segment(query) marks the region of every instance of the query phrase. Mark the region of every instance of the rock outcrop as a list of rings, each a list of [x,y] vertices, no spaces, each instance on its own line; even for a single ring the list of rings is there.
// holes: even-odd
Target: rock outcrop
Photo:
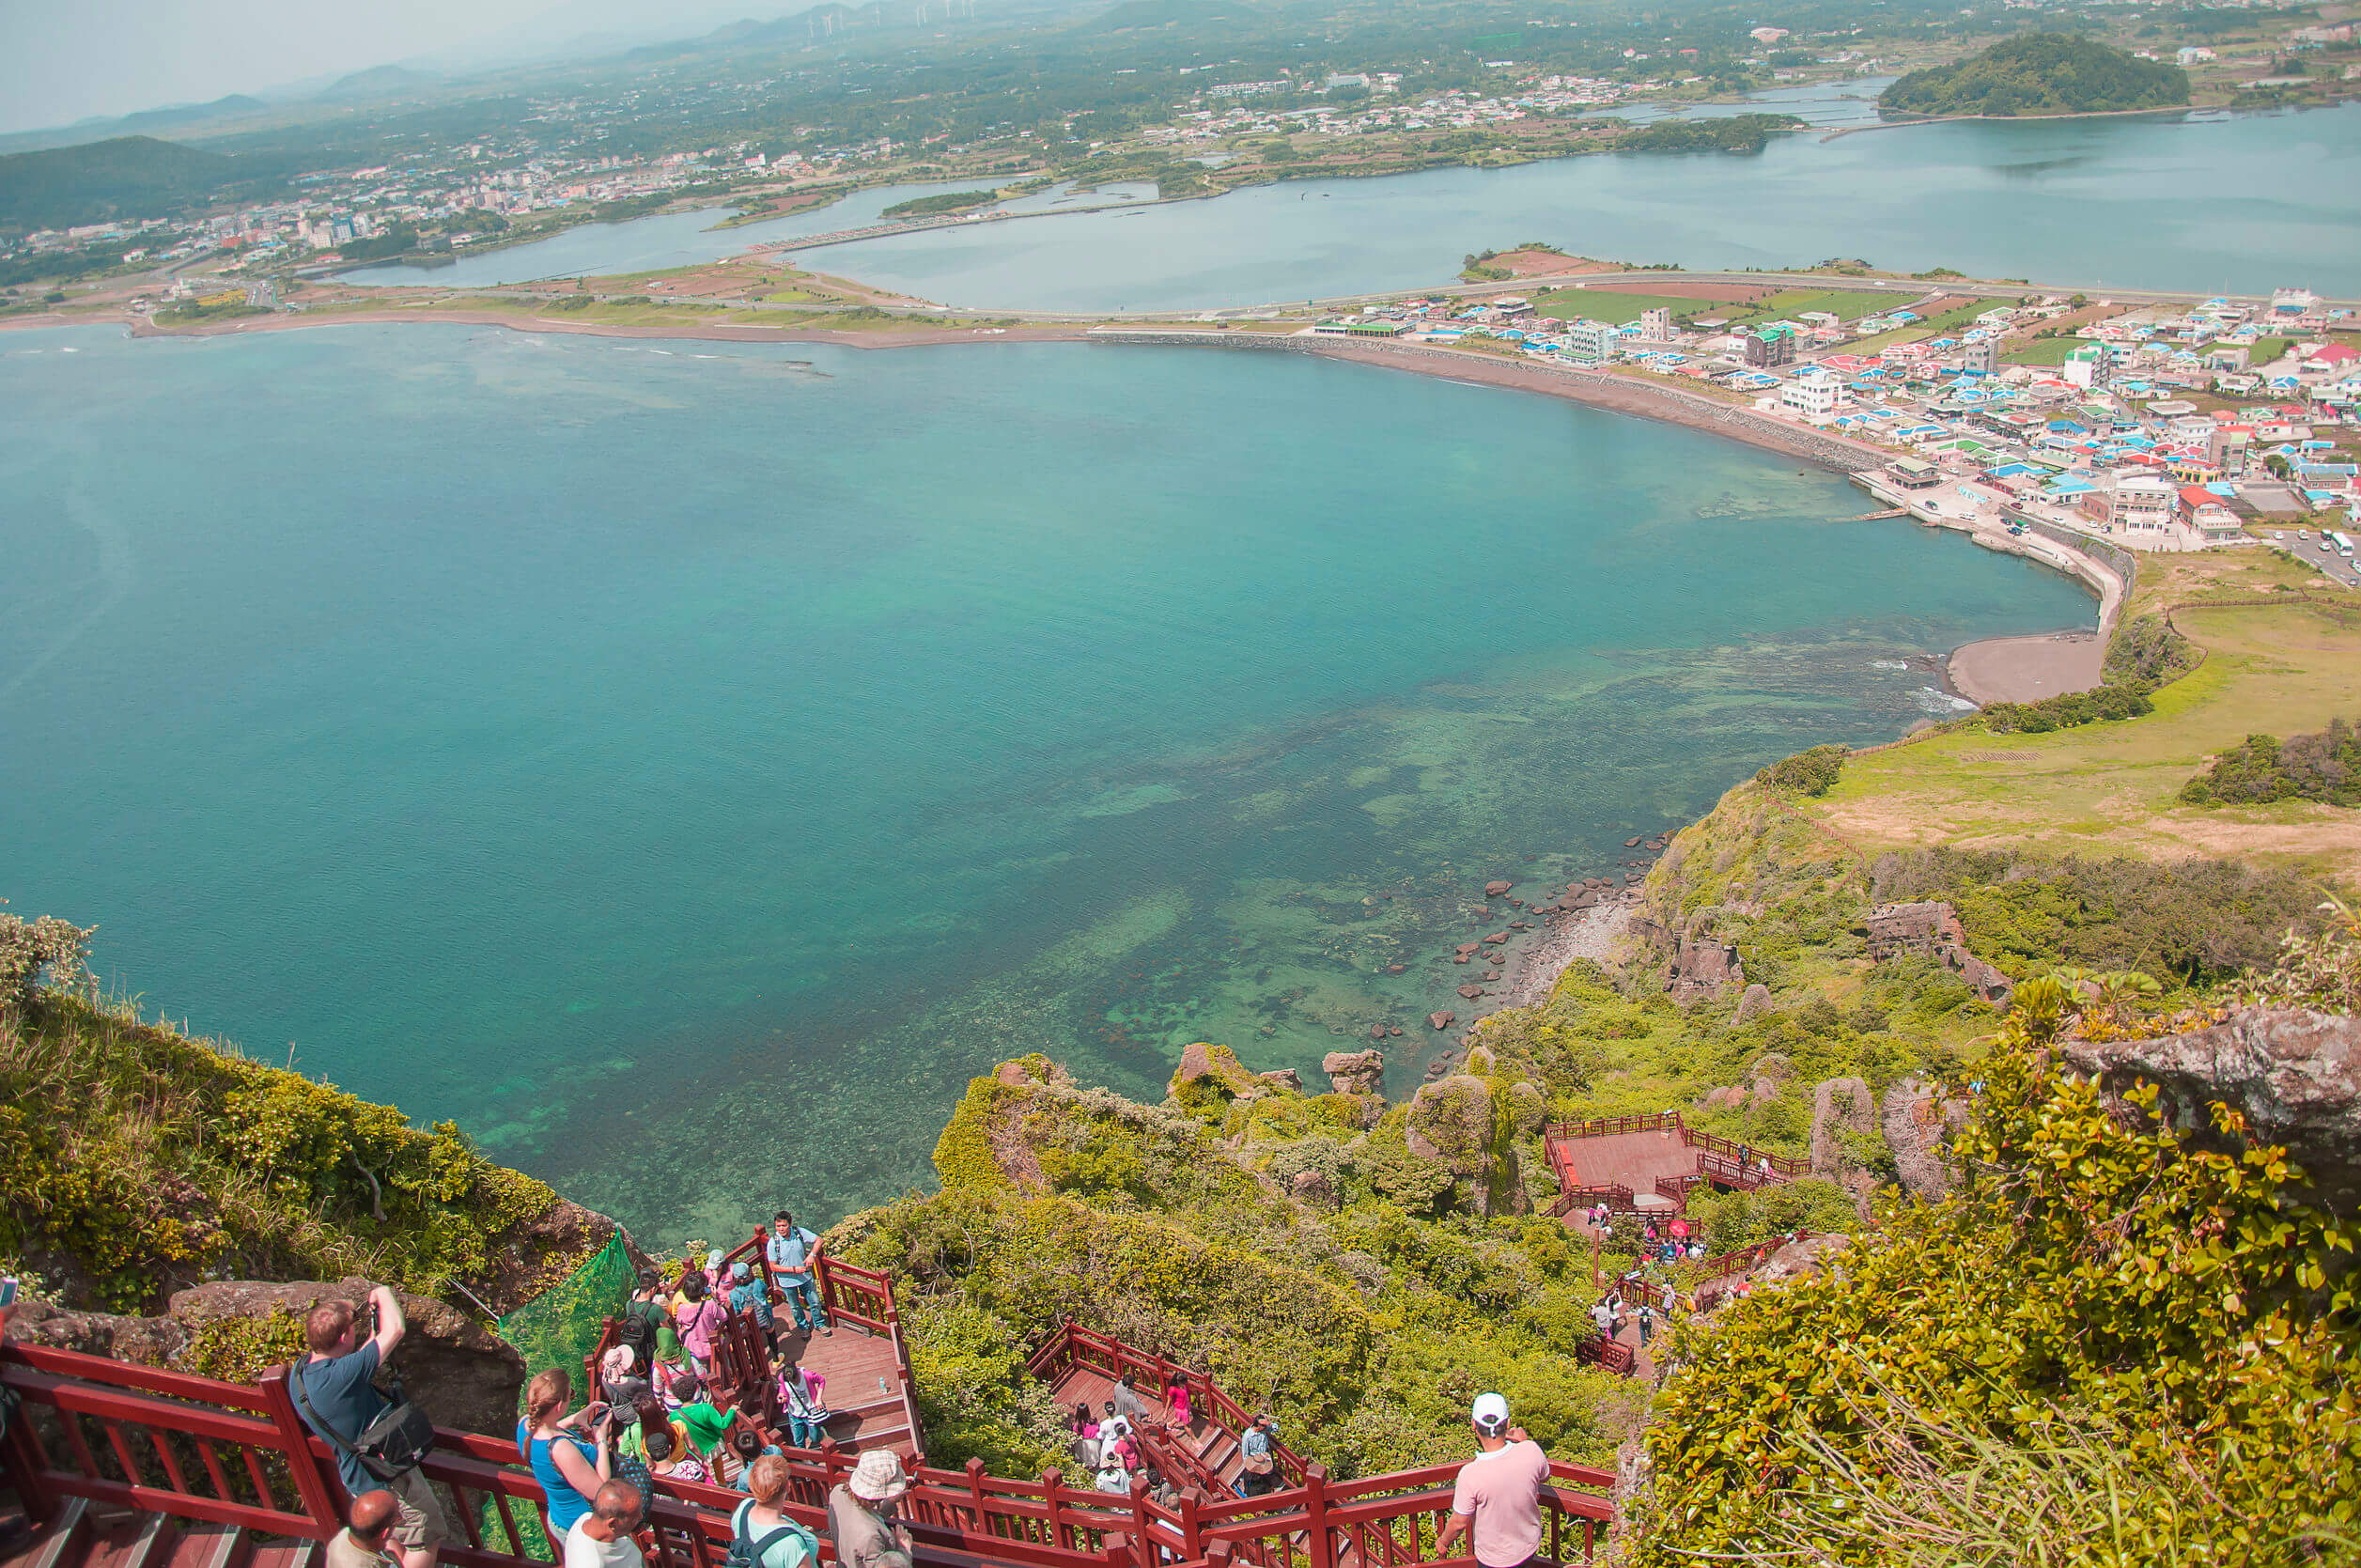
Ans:
[[[1745,1024],[1774,1010],[1768,986],[1756,983],[1747,985],[1740,1000],[1734,1021],[1739,1024]]]
[[[1814,1090],[1814,1111],[1810,1138],[1811,1173],[1832,1181],[1843,1179],[1846,1155],[1840,1134],[1846,1131],[1868,1135],[1875,1131],[1876,1100],[1865,1080],[1849,1077],[1825,1080]]]
[[[1441,1162],[1454,1176],[1469,1182],[1474,1208],[1482,1214],[1520,1214],[1530,1210],[1513,1144],[1496,1129],[1491,1087],[1483,1079],[1464,1073],[1442,1077],[1422,1086],[1411,1102],[1404,1131],[1411,1154]]]
[[[1719,996],[1727,986],[1746,985],[1742,961],[1735,946],[1711,939],[1680,941],[1664,971],[1664,987],[1676,1002],[1685,1004]]]
[[[1926,901],[1883,905],[1873,909],[1855,933],[1864,938],[1871,956],[1882,962],[1908,955],[1932,955],[1960,976],[1980,999],[1996,1006],[2006,1006],[2012,993],[2012,983],[1996,968],[1974,955],[1968,949],[1965,933],[1953,908],[1946,902]]]
[[[2299,1193],[2305,1200],[2347,1219],[2361,1211],[2361,1017],[2247,1007],[2213,1027],[2144,1040],[2095,1042],[2065,1039],[2057,1048],[2066,1065],[2095,1076],[2116,1095],[2139,1081],[2153,1082],[2163,1092],[2156,1110],[2190,1141],[2204,1147],[2231,1147],[2214,1129],[2209,1107],[2218,1101],[2242,1113],[2254,1139],[2282,1145],[2307,1176]]]
[[[1934,1095],[1915,1079],[1904,1077],[1890,1085],[1883,1100],[1880,1120],[1885,1140],[1895,1159],[1900,1183],[1910,1196],[1923,1202],[1936,1202],[1949,1194],[1952,1176],[1943,1144],[1947,1130],[1965,1122],[1965,1103],[1957,1101],[1939,1107]]]
[[[217,1374],[228,1370],[246,1377],[294,1354],[302,1318],[323,1299],[366,1300],[372,1282],[350,1279],[333,1282],[214,1281],[177,1292],[161,1317],[138,1317],[65,1311],[44,1303],[29,1303],[9,1321],[13,1339],[175,1370]],[[457,1309],[438,1299],[400,1294],[408,1331],[392,1363],[407,1392],[443,1426],[480,1433],[505,1431],[513,1422],[527,1370],[521,1354]],[[219,1346],[232,1334],[249,1338],[265,1358],[256,1367],[224,1368]],[[241,1323],[261,1326],[245,1335]]]
[[[1291,1182],[1291,1193],[1299,1202],[1322,1211],[1334,1211],[1339,1205],[1337,1192],[1327,1175],[1318,1170],[1307,1169],[1296,1173]]]
[[[1299,1071],[1294,1068],[1282,1068],[1262,1072],[1258,1076],[1264,1079],[1285,1088],[1298,1092],[1303,1091],[1304,1086]]]
[[[1386,1054],[1380,1049],[1371,1048],[1354,1052],[1329,1052],[1323,1058],[1321,1070],[1328,1078],[1334,1093],[1353,1095],[1382,1093]]]

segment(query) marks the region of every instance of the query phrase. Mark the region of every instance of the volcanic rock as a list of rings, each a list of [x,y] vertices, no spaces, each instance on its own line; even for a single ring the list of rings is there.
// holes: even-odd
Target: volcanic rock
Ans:
[[[1766,986],[1757,983],[1746,986],[1735,1015],[1735,1022],[1743,1024],[1772,1011],[1772,1000]]]
[[[1507,880],[1492,880],[1485,885],[1484,893],[1487,898],[1499,897],[1509,893],[1514,884]]]
[[[1462,985],[1456,988],[1458,994],[1467,999],[1471,1000],[1481,997],[1483,993],[1483,987],[1480,985]]]
[[[1355,1052],[1330,1052],[1324,1056],[1320,1070],[1330,1079],[1333,1092],[1343,1094],[1375,1094],[1382,1091],[1385,1057],[1381,1050],[1366,1049]]]
[[[2214,1130],[2207,1107],[2216,1100],[2242,1113],[2255,1141],[2284,1145],[2307,1180],[2296,1190],[2305,1200],[2347,1219],[2361,1209],[2361,1017],[2246,1006],[2213,1027],[2145,1040],[2062,1042],[2058,1048],[2065,1062],[2079,1072],[2097,1074],[2114,1096],[2143,1079],[2163,1090],[2157,1110],[2183,1137],[2201,1147],[2233,1149],[2236,1145]]]
[[[1429,1021],[1433,1029],[1439,1032],[1448,1029],[1455,1020],[1455,1014],[1445,1011],[1438,1011],[1429,1015]]]

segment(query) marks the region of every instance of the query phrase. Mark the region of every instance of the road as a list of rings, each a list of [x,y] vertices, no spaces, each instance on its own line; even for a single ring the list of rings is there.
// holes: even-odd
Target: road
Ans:
[[[2322,548],[2322,541],[2318,530],[2311,530],[2311,539],[2299,539],[2297,527],[2273,528],[2266,542],[2294,559],[2318,570],[2325,577],[2348,588],[2361,588],[2361,569],[2356,569],[2356,560]]]

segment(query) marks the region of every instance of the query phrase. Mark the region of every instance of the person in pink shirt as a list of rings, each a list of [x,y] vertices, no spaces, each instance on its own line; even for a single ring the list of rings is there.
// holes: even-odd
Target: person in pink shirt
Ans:
[[[1512,1425],[1505,1397],[1489,1391],[1476,1398],[1470,1420],[1481,1452],[1458,1472],[1451,1515],[1437,1537],[1436,1558],[1450,1559],[1462,1536],[1470,1536],[1473,1560],[1482,1568],[1523,1568],[1535,1558],[1545,1539],[1539,1495],[1550,1477],[1546,1452],[1518,1426]]]

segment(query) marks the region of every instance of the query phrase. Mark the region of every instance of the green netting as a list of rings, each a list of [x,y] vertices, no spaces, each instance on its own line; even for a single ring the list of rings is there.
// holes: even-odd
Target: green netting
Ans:
[[[590,1395],[582,1386],[583,1358],[596,1348],[606,1317],[617,1313],[631,1295],[635,1274],[619,1232],[599,1252],[588,1260],[567,1280],[497,1321],[498,1334],[523,1354],[529,1376],[560,1366],[571,1374],[578,1401]]]

